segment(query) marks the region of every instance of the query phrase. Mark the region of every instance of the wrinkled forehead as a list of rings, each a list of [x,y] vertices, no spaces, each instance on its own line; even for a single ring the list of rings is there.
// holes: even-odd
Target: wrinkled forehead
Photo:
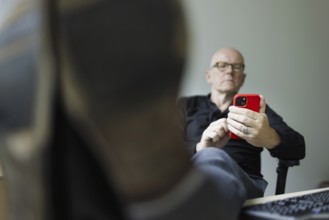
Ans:
[[[244,63],[244,60],[243,56],[238,50],[230,48],[225,48],[217,51],[212,57],[210,65],[213,66],[215,63],[220,62],[237,63]]]

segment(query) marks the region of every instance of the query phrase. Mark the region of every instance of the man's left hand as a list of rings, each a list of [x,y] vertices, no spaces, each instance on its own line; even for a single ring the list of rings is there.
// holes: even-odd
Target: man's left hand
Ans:
[[[270,127],[268,118],[265,112],[266,105],[265,100],[263,96],[261,96],[260,107],[259,112],[255,112],[251,110],[234,106],[229,106],[229,112],[227,120],[229,130],[241,138],[245,140],[249,143],[257,147],[265,147],[271,149],[278,145],[280,142],[280,137],[274,129]]]

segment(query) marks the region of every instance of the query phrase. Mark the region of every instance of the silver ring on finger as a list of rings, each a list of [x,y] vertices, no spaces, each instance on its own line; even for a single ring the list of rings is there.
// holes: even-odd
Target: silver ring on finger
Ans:
[[[246,125],[243,129],[243,133],[248,134],[249,132],[248,131],[248,127]]]

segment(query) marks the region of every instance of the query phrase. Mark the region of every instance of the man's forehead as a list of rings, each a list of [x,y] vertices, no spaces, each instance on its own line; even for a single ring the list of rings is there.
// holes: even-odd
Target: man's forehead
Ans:
[[[244,60],[242,55],[239,51],[231,49],[221,49],[214,54],[212,58],[211,65],[212,66],[217,62],[221,62],[240,63],[244,63]]]

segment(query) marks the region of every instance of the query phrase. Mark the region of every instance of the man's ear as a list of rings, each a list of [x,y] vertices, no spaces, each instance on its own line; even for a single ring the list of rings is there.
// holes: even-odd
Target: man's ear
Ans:
[[[205,78],[208,83],[211,84],[211,75],[209,71],[206,71],[205,74]]]
[[[243,85],[247,76],[246,73],[243,73],[243,77],[242,82],[240,87]]]

